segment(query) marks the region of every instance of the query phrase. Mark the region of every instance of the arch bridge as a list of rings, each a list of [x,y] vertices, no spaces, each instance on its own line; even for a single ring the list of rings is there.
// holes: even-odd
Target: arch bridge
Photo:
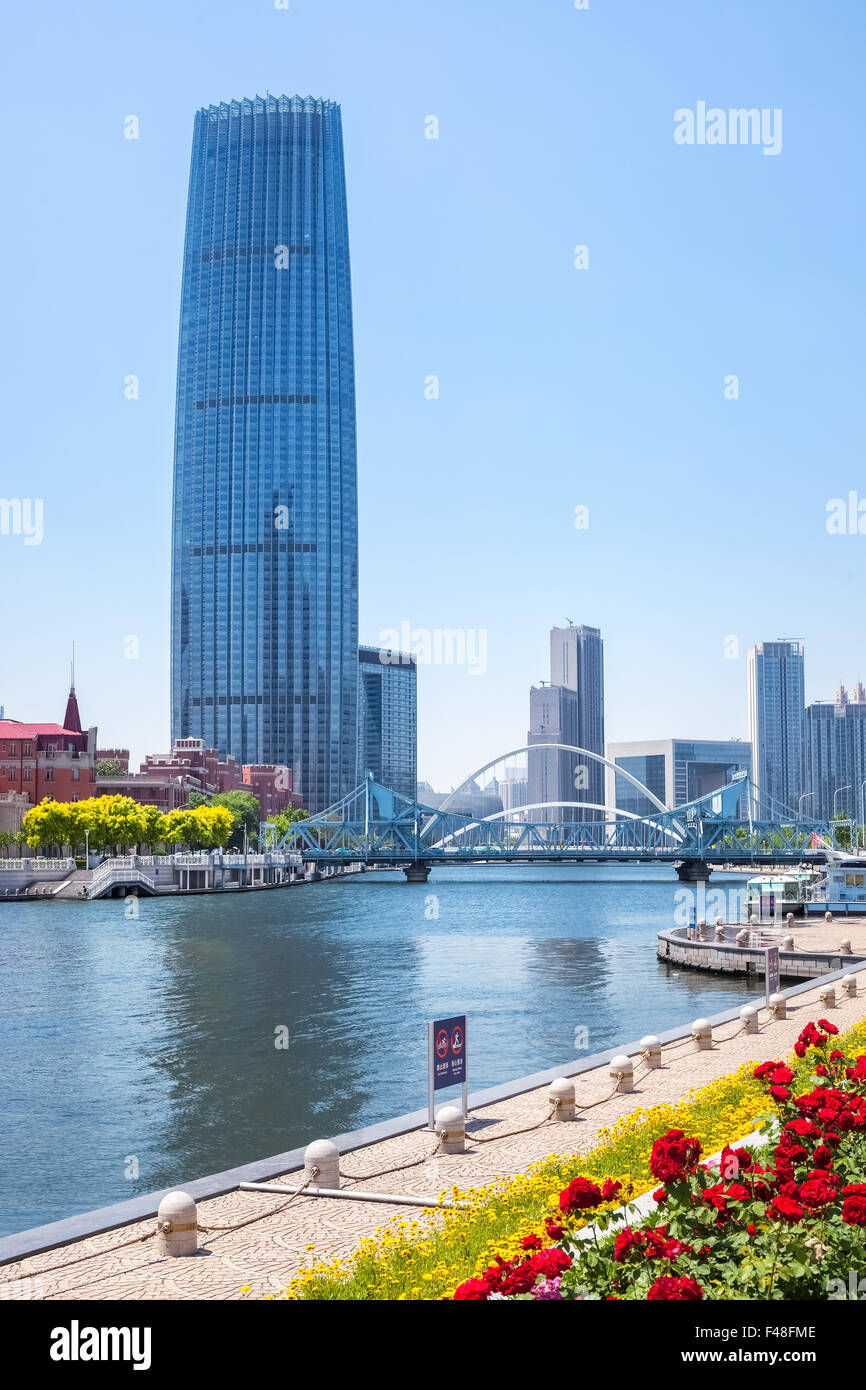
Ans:
[[[432,867],[453,864],[530,863],[669,863],[684,881],[706,880],[714,864],[751,866],[820,863],[848,849],[837,837],[848,825],[800,818],[760,792],[747,773],[739,773],[726,786],[672,810],[665,809],[651,791],[618,767],[616,773],[635,785],[653,808],[643,816],[587,801],[526,803],[479,818],[451,808],[460,788],[435,809],[375,782],[371,774],[348,795],[324,812],[293,824],[275,848],[297,852],[314,867],[362,864],[369,867],[402,868],[409,882],[425,882]],[[542,744],[532,748],[580,754],[611,766],[602,756],[570,745]],[[467,782],[494,765],[500,758],[486,765]]]

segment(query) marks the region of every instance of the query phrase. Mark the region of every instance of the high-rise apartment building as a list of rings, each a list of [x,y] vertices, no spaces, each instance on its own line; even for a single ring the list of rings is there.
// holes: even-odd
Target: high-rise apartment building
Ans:
[[[816,702],[808,706],[806,712],[808,779],[808,799],[804,800],[802,809],[806,816],[828,820],[835,815],[843,815],[862,822],[866,794],[866,701],[860,699],[848,700],[844,687],[840,687],[833,702]]]
[[[361,645],[358,655],[358,752],[357,783],[361,783],[369,770],[380,784],[414,799],[417,787],[417,663],[414,655]]]
[[[347,211],[340,107],[333,101],[271,95],[202,108],[195,117],[182,281],[175,440],[172,583],[172,737],[195,737],[241,765],[278,764],[292,769],[294,789],[313,812],[332,804],[355,785],[358,680],[356,439],[353,344]]]
[[[806,741],[804,675],[804,648],[796,641],[779,640],[759,644],[749,650],[747,666],[749,733],[753,757],[753,777],[760,793],[774,798],[788,810],[797,813],[801,796],[806,792]]]

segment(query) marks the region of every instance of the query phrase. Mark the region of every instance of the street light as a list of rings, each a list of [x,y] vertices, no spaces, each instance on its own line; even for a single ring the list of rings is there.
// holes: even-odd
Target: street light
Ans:
[[[85,857],[86,859],[86,869],[89,869],[89,828],[85,828],[86,853]]]
[[[834,810],[834,819],[836,814],[836,806],[837,802],[836,800],[840,793],[853,789],[850,784],[845,786],[837,788],[834,793],[834,800],[833,804]]]
[[[800,795],[799,799],[798,808],[798,815],[802,815],[802,804],[803,800],[812,797],[814,793],[808,792]]]

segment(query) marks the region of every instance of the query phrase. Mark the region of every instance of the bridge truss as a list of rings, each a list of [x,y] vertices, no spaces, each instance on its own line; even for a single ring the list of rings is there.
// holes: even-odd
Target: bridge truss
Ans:
[[[604,819],[582,820],[575,818],[585,803],[521,807],[480,818],[442,808],[427,807],[368,778],[342,800],[316,816],[294,823],[276,847],[299,852],[305,861],[326,865],[357,863],[400,866],[459,863],[584,861],[661,862],[701,865],[820,862],[847,848],[837,837],[847,824],[798,818],[756,788],[747,774],[741,774],[725,787],[671,811],[659,810],[641,817],[603,806]],[[535,818],[540,809],[557,815],[555,819]],[[749,809],[748,820],[737,814],[743,802]]]

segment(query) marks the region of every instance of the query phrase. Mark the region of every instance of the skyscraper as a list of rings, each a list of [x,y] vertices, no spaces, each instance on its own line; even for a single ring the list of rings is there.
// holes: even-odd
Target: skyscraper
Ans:
[[[579,755],[561,750],[541,751],[544,744],[564,744],[578,747],[578,713],[576,692],[559,685],[530,688],[530,725],[526,744],[534,745],[527,754],[527,774],[528,784],[525,804],[536,807],[544,803],[554,803],[548,809],[529,812],[530,818],[535,821],[557,822],[577,819],[579,814],[575,809],[560,809],[563,805],[588,798],[577,789],[585,780],[577,767]]]
[[[174,481],[172,600],[172,737],[196,736],[240,764],[285,764],[310,810],[322,809],[353,788],[356,771],[357,670],[357,492],[353,341],[347,215],[340,107],[332,101],[271,96],[204,107],[195,116],[184,255],[178,362]]]
[[[358,767],[356,780],[359,784],[371,770],[377,782],[410,798],[415,799],[417,786],[417,663],[414,655],[364,646],[359,648],[358,749]]]
[[[577,693],[577,745],[587,750],[603,756],[605,751],[603,642],[599,628],[572,624],[567,627],[551,629],[550,638],[551,683]],[[604,765],[594,760],[587,760],[581,788],[572,788],[572,799],[604,805],[605,785]],[[586,818],[594,819],[589,812]]]
[[[747,664],[749,732],[753,758],[753,776],[760,793],[771,795],[790,811],[798,812],[800,798],[805,792],[806,741],[805,732],[804,648],[796,641],[779,640],[759,644],[749,650]],[[803,811],[807,815],[810,809],[804,804]]]
[[[852,817],[860,821],[866,798],[866,703],[858,699],[850,702],[843,687],[839,687],[834,702],[816,702],[808,706],[806,713],[808,760],[809,799],[803,805],[804,814],[828,820],[836,814]]]
[[[607,756],[609,760],[637,779],[669,809],[694,801],[728,784],[736,773],[751,772],[752,751],[749,743],[738,740],[697,740],[670,739],[608,744]],[[607,769],[607,804],[640,816],[651,815],[656,806],[624,777]],[[749,814],[748,797],[743,795],[737,809],[738,816],[745,817]]]

